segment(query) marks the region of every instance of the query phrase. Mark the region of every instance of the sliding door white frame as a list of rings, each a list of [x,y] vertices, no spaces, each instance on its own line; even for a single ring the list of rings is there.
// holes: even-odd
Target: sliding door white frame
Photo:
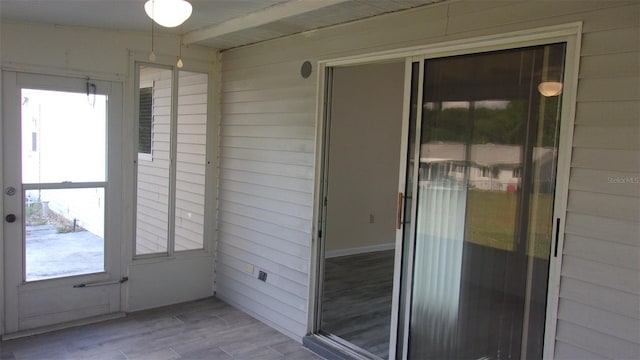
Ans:
[[[316,159],[314,199],[313,243],[310,264],[310,276],[308,318],[308,333],[315,333],[319,327],[317,313],[318,305],[321,301],[321,293],[318,288],[322,275],[320,264],[324,256],[318,232],[323,221],[322,207],[323,165],[325,150],[323,133],[325,125],[326,113],[326,73],[331,67],[403,60],[407,62],[407,72],[413,61],[422,61],[432,58],[478,53],[561,42],[566,43],[564,85],[561,111],[559,149],[556,182],[556,193],[554,203],[552,254],[550,261],[545,328],[544,358],[553,358],[554,353],[561,266],[568,192],[570,165],[573,137],[582,26],[581,22],[519,31],[401,49],[392,50],[369,54],[322,60],[318,61],[316,132]],[[403,255],[396,255],[394,275],[391,334],[390,345],[390,359],[397,358],[396,349],[397,341],[403,341],[403,352],[401,358],[406,358],[407,336],[402,339],[397,339],[399,321],[402,261]],[[408,129],[408,108],[406,104],[404,111],[403,134],[398,192],[404,192],[406,166],[406,153]],[[403,226],[397,230],[396,253],[403,249],[402,242]],[[403,219],[409,219],[410,224],[415,221],[416,211],[415,203],[410,214],[402,214]],[[405,103],[408,104],[410,84],[405,83]],[[408,333],[408,322],[404,321],[404,334]],[[405,81],[410,83],[410,74],[405,74]],[[403,277],[410,282],[411,276],[410,272]],[[406,302],[411,300],[410,294],[405,294]],[[410,252],[407,259],[413,258]]]

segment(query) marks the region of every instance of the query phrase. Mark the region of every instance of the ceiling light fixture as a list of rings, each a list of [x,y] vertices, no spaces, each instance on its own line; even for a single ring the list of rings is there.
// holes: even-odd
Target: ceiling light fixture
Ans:
[[[146,14],[158,24],[165,27],[175,27],[180,25],[186,21],[191,16],[192,10],[192,6],[187,0],[148,0],[144,6]]]
[[[550,46],[545,46],[544,50],[542,68],[541,81],[537,87],[540,94],[546,97],[550,97],[559,96],[562,92],[563,88],[562,77],[562,71],[561,67],[553,63],[552,59],[551,48]]]
[[[538,86],[538,89],[541,94],[546,97],[551,97],[560,95],[562,92],[563,86],[562,82],[556,81],[543,81],[545,82],[541,82]]]

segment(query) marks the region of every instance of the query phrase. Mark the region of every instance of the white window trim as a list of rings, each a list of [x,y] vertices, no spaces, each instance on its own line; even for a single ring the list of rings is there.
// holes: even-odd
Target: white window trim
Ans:
[[[129,204],[128,212],[125,216],[127,220],[123,225],[123,231],[131,241],[123,246],[123,259],[129,259],[131,265],[135,264],[154,263],[180,258],[188,259],[204,255],[209,257],[213,254],[216,237],[216,221],[206,221],[204,229],[204,249],[198,249],[136,255],[135,251],[136,243],[135,239],[136,225],[136,207],[135,200],[137,196],[137,167],[136,163],[139,159],[153,161],[153,145],[151,154],[139,153],[137,147],[138,129],[136,120],[129,125],[131,148],[127,148],[127,153],[134,156],[134,161],[125,165],[125,177],[131,181],[123,190],[123,197],[129,199]],[[211,63],[206,61],[183,57],[185,63],[183,68],[176,70],[208,74],[207,136],[206,153],[207,159],[215,159],[216,155],[217,123],[219,116],[215,109],[219,77],[211,69]],[[129,67],[134,74],[138,65],[147,65],[175,70],[175,55],[156,53],[156,62],[149,62],[149,52],[129,50]],[[215,212],[215,193],[212,189],[216,189],[217,180],[211,166],[218,163],[208,160],[205,181],[208,185],[205,195],[205,217]],[[127,87],[127,97],[137,99],[140,83],[135,74]],[[138,107],[134,99],[129,115],[134,119],[138,118]],[[213,63],[219,67],[218,57]],[[169,248],[173,247],[173,241],[170,241]]]

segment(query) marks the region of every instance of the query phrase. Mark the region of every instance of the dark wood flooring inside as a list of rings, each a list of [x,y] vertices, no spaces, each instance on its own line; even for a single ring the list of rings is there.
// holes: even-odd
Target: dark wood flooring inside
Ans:
[[[325,259],[325,269],[322,322],[321,329],[325,332],[335,335],[373,354],[386,359],[388,354],[394,263],[394,250],[384,251]]]

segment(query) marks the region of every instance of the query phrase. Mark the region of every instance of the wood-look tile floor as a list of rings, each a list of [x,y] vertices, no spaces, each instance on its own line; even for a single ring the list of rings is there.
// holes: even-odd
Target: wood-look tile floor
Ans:
[[[75,359],[143,359],[148,360],[185,359],[258,359],[262,360],[281,359],[309,360],[322,358],[304,348],[299,343],[218,299],[211,298],[202,300],[134,313],[119,319],[28,337],[0,342],[0,359],[36,359],[40,360]]]

